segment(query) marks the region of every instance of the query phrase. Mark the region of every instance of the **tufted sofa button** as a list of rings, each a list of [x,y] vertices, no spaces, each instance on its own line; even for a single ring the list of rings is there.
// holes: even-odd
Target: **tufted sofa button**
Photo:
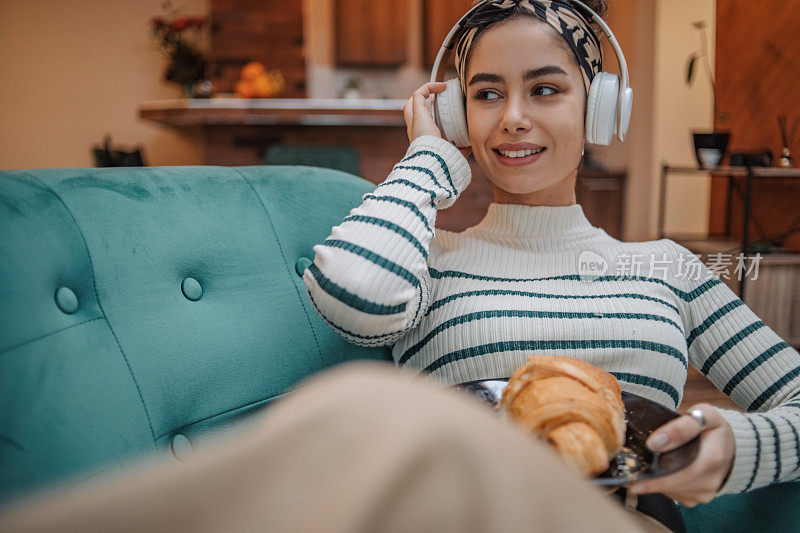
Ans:
[[[203,290],[199,282],[193,278],[189,277],[183,280],[181,288],[183,293],[186,298],[193,301],[197,301],[201,298],[203,294]]]
[[[308,258],[304,257],[300,257],[295,264],[295,269],[298,275],[302,277],[305,270],[307,268],[312,264],[312,260]]]
[[[170,447],[175,458],[181,461],[184,461],[189,459],[192,453],[192,446],[190,440],[185,436],[181,434],[176,434],[171,438]]]
[[[67,314],[72,314],[76,312],[78,308],[78,301],[74,292],[70,289],[66,287],[59,287],[55,294],[55,301],[58,308],[63,312]]]

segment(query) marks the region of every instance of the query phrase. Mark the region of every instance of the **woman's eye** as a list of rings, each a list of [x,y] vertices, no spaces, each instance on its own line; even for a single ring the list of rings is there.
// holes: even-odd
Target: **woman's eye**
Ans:
[[[475,98],[479,100],[493,100],[499,98],[499,95],[495,92],[491,90],[481,90],[476,93]]]
[[[537,86],[533,91],[534,95],[539,96],[549,96],[557,93],[558,91],[554,87],[548,86]]]

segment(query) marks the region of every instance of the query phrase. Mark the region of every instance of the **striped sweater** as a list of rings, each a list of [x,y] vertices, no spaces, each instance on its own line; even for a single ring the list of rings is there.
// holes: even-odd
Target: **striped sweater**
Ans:
[[[688,250],[669,240],[633,243],[620,242],[589,223],[579,205],[561,207],[491,204],[485,218],[477,225],[459,233],[435,229],[436,212],[453,204],[472,179],[467,161],[451,144],[430,135],[412,141],[407,154],[384,181],[333,230],[328,240],[314,247],[316,257],[303,276],[312,305],[331,328],[349,341],[363,345],[391,345],[395,362],[429,374],[430,378],[450,384],[480,379],[508,377],[531,353],[574,356],[595,364],[616,376],[623,389],[674,409],[680,405],[689,364],[696,367],[748,413],[719,409],[733,429],[737,445],[733,469],[720,494],[741,492],[800,477],[800,354],[785,343]]]

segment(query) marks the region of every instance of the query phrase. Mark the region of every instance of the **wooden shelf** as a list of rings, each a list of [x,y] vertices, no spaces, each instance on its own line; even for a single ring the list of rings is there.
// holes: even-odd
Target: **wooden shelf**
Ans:
[[[727,176],[740,177],[746,177],[749,173],[747,167],[735,166],[723,166],[706,168],[675,166],[671,166],[665,165],[670,173],[708,173],[714,176],[727,177]],[[800,179],[800,169],[796,168],[768,167],[751,167],[752,173],[752,177],[759,178],[796,178]]]
[[[406,100],[392,99],[360,99],[356,100],[336,99],[248,99],[223,97],[207,99],[181,99],[146,102],[139,107],[139,117],[173,126],[206,125],[269,125],[284,124],[328,126],[404,126],[402,108]]]

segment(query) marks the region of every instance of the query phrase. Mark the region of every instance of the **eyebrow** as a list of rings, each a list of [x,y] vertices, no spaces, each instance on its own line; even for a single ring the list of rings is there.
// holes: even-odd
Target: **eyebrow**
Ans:
[[[554,65],[549,65],[526,71],[523,77],[523,81],[527,81],[541,77],[554,74],[567,75],[567,74],[561,67]],[[500,83],[504,83],[504,78],[499,75],[491,73],[476,73],[469,81],[468,86],[481,82]]]

